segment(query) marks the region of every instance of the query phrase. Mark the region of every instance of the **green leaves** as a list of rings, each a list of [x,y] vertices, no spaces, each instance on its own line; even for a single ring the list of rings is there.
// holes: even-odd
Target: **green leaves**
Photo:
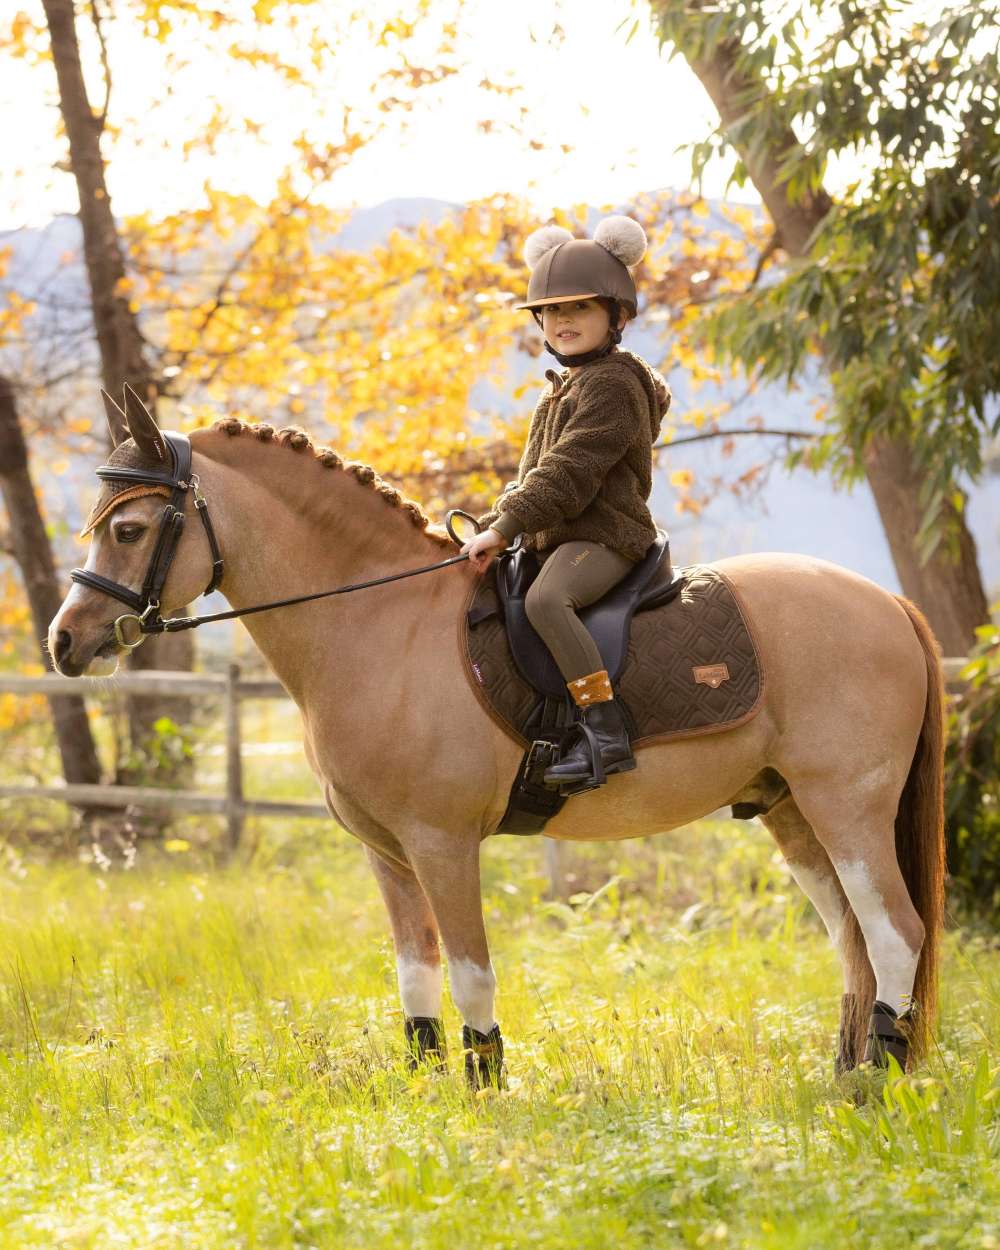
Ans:
[[[983,441],[1000,433],[1000,359],[994,347],[1000,311],[1000,70],[995,53],[1000,16],[998,1],[951,3],[926,25],[910,20],[907,6],[888,0],[864,3],[812,0],[774,10],[752,2],[724,6],[691,0],[667,0],[654,10],[662,34],[689,60],[720,108],[724,125],[692,149],[692,172],[698,177],[708,160],[729,151],[737,156],[730,182],[740,187],[751,175],[770,206],[778,232],[788,228],[780,209],[783,196],[799,228],[813,216],[817,221],[805,243],[790,231],[782,266],[748,289],[715,299],[697,333],[719,360],[740,365],[754,378],[794,382],[821,356],[834,386],[833,445],[794,452],[795,463],[825,464],[844,480],[861,474],[863,452],[873,437],[905,437],[922,469],[920,549],[922,559],[955,540],[963,497],[955,484],[981,472]],[[855,172],[830,211],[816,211],[827,170],[832,165]]]

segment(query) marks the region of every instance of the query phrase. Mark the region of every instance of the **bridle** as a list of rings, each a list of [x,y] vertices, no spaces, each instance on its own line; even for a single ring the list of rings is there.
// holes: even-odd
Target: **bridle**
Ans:
[[[170,488],[171,494],[162,514],[158,534],[140,592],[85,569],[74,568],[70,575],[73,581],[105,593],[132,608],[134,613],[117,618],[114,627],[116,641],[130,649],[140,644],[146,634],[162,632],[167,626],[160,614],[160,597],[185,524],[184,506],[187,492],[192,490],[195,505],[203,524],[213,560],[212,578],[203,593],[208,594],[217,588],[223,576],[224,564],[208,511],[207,501],[201,493],[197,475],[191,473],[192,450],[186,435],[162,431],[161,437],[169,451],[172,467],[170,472],[104,464],[96,469],[96,474],[100,479],[123,481],[133,484],[164,485]]]
[[[108,464],[97,467],[96,474],[100,479],[169,487],[171,494],[162,515],[156,541],[141,589],[137,592],[115,581],[81,568],[71,570],[72,581],[107,594],[134,610],[115,619],[114,634],[117,643],[131,651],[149,635],[191,629],[205,623],[224,620],[331,596],[427,572],[469,559],[468,553],[432,565],[356,584],[238,609],[201,616],[163,618],[160,611],[161,594],[184,527],[186,495],[190,491],[205,531],[212,558],[212,576],[203,593],[207,595],[219,587],[223,576],[224,562],[197,474],[191,473],[192,451],[188,435],[161,430],[159,434],[169,451],[172,467],[170,473]],[[477,520],[458,508],[447,512],[446,529],[455,542],[463,541],[452,530],[452,516],[459,515],[473,522],[479,532]]]

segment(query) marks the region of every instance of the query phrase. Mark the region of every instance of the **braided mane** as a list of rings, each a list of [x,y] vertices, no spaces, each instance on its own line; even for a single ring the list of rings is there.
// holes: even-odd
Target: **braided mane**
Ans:
[[[215,422],[211,428],[231,436],[251,435],[261,442],[272,442],[296,451],[309,450],[324,467],[340,469],[351,474],[361,483],[369,487],[380,496],[385,503],[404,512],[414,526],[425,531],[428,538],[443,547],[454,548],[455,544],[442,526],[433,522],[416,502],[407,498],[379,476],[373,468],[359,461],[344,461],[332,448],[315,445],[307,432],[299,427],[291,426],[278,429],[267,423],[250,423],[237,418],[225,418]]]

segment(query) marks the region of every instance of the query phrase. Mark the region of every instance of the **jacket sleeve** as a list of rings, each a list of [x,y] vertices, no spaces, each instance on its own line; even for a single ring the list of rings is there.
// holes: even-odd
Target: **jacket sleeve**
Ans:
[[[549,528],[562,520],[574,518],[581,514],[597,495],[609,470],[622,458],[633,441],[649,430],[648,404],[638,385],[634,388],[619,378],[598,376],[584,384],[575,410],[560,433],[556,443],[541,456],[536,466],[528,471],[520,485],[504,492],[497,502],[497,508],[503,518],[511,517],[530,533]]]
[[[491,527],[495,521],[499,518],[496,502],[491,510],[476,519],[481,531]],[[498,499],[503,497],[504,494],[518,485],[518,480],[514,479],[505,485]],[[516,537],[515,533],[512,537]]]

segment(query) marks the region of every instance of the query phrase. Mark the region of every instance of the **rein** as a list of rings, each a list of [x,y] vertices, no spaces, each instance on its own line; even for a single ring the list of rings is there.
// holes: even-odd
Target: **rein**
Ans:
[[[185,523],[184,504],[188,490],[192,491],[195,506],[203,524],[213,560],[212,578],[202,594],[214,592],[222,580],[224,563],[197,475],[191,472],[192,453],[189,438],[183,434],[161,431],[161,436],[170,450],[173,468],[171,473],[102,464],[96,471],[98,477],[141,484],[165,485],[171,488],[171,496],[161,518],[160,530],[140,592],[85,569],[71,569],[70,579],[115,598],[135,610],[117,618],[114,623],[114,637],[122,647],[132,651],[149,635],[185,631],[206,623],[221,621],[323,598],[422,574],[470,559],[468,553],[453,557],[442,562],[364,582],[238,609],[200,616],[162,618],[159,599]],[[446,529],[455,542],[461,541],[452,530],[451,517],[461,515],[478,526],[475,518],[457,508],[447,513]]]

